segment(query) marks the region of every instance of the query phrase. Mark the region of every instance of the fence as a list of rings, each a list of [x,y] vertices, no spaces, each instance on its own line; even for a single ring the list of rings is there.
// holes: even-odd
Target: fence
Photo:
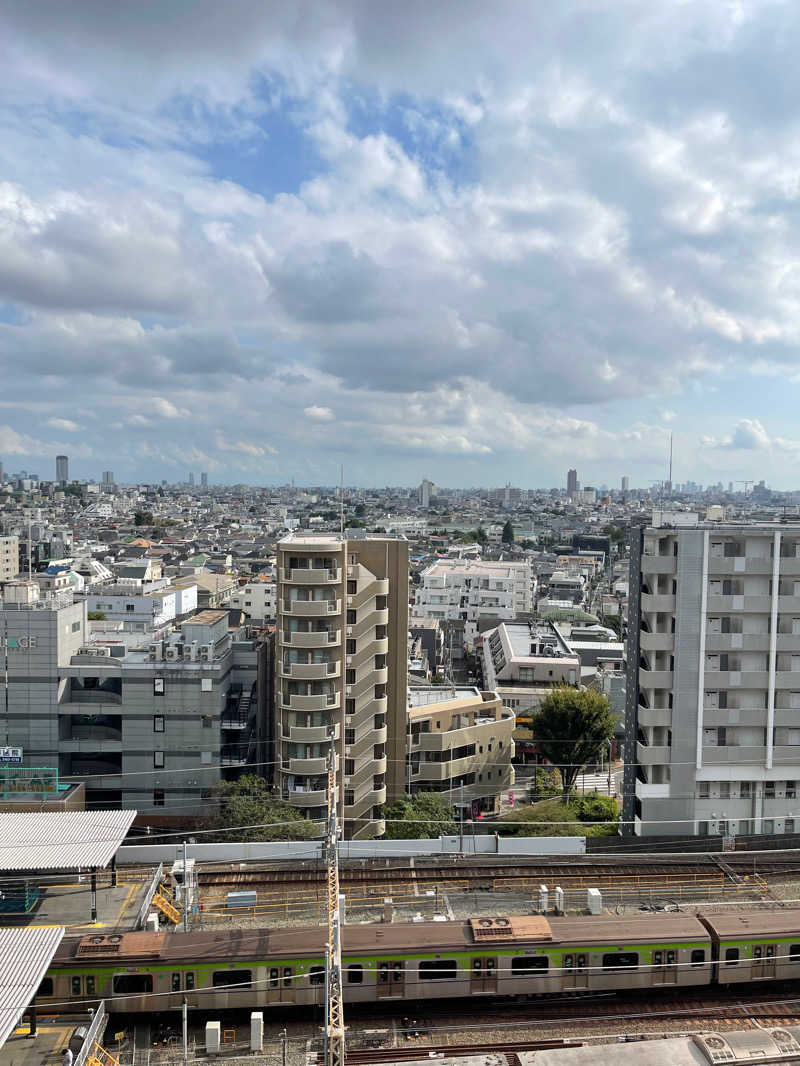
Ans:
[[[140,930],[145,928],[146,920],[149,913],[155,895],[160,885],[163,875],[164,865],[162,861],[157,868],[140,907],[137,916],[135,928]]]

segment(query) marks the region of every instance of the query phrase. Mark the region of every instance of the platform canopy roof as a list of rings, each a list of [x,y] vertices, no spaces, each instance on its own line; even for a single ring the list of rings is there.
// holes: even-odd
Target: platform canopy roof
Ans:
[[[33,998],[65,932],[64,926],[22,927],[0,928],[0,1048],[4,1045]]]
[[[79,867],[106,867],[124,840],[137,813],[135,810],[85,811],[0,813],[0,871],[31,871],[47,869],[75,869]]]

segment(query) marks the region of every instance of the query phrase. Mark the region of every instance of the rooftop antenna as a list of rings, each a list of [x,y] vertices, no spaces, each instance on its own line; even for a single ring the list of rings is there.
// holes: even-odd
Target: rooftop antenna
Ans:
[[[672,482],[673,460],[673,434],[671,430],[670,435],[669,462],[669,487],[671,493],[672,491]]]
[[[344,515],[343,492],[343,463],[340,466],[340,536],[343,540],[344,532]]]

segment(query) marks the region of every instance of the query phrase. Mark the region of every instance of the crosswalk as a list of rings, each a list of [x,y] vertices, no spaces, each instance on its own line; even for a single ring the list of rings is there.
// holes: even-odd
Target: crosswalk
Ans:
[[[611,788],[609,791],[609,779],[607,771],[606,773],[588,773],[579,775],[574,786],[575,791],[581,793],[595,791],[603,795],[616,795],[616,784],[613,771],[611,777]]]

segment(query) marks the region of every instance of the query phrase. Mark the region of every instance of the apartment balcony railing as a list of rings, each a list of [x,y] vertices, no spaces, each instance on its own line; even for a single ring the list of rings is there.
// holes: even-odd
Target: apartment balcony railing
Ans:
[[[283,614],[299,617],[321,617],[341,614],[343,602],[339,599],[329,600],[294,600],[284,599],[282,605]]]
[[[341,629],[332,629],[331,630],[310,632],[291,632],[283,629],[281,636],[281,643],[285,646],[299,648],[308,648],[317,649],[335,646],[341,643]]]
[[[341,583],[342,579],[342,568],[313,568],[281,568],[281,580],[285,583],[300,585],[320,585]]]
[[[314,711],[335,709],[340,706],[340,696],[338,692],[312,695],[281,695],[281,703],[284,708],[299,711]]]
[[[289,679],[303,680],[328,679],[340,676],[341,670],[340,661],[324,663],[281,663],[281,675]]]

